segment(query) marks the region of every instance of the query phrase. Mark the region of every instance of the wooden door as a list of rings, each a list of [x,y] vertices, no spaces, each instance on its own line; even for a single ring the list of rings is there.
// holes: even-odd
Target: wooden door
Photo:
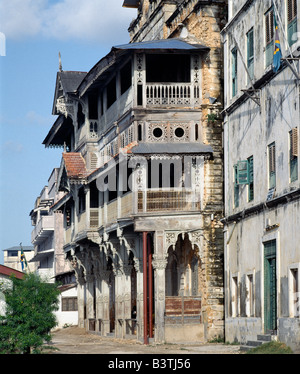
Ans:
[[[277,328],[277,295],[276,272],[276,240],[264,243],[264,317],[265,323],[264,321],[265,332],[269,333],[273,333]]]

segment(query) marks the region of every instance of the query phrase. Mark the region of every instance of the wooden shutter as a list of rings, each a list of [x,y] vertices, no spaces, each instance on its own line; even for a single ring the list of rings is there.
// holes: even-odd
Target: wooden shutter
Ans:
[[[237,91],[237,50],[235,47],[232,51],[232,95],[233,97],[236,95]]]
[[[293,128],[291,132],[291,157],[294,158],[298,156],[298,128]]]
[[[251,156],[248,160],[248,181],[249,183],[253,183],[254,179],[253,173],[254,175],[253,166],[253,156]]]
[[[95,170],[97,168],[98,162],[98,158],[96,153],[91,153],[90,156],[90,169]]]
[[[295,17],[297,16],[297,0],[288,0],[287,3],[287,14],[288,22],[292,22]]]
[[[266,45],[267,45],[273,40],[274,36],[274,12],[272,8],[271,10],[266,13],[265,18],[265,31]]]
[[[274,143],[269,146],[269,173],[275,173],[276,169],[275,151],[275,143]]]
[[[249,183],[249,167],[248,160],[244,160],[246,161],[239,161],[237,165],[237,172],[238,184],[240,185]]]

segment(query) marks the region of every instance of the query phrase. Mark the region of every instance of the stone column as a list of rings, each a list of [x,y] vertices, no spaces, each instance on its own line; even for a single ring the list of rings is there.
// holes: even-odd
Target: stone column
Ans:
[[[104,270],[106,271],[102,271],[102,278],[101,283],[102,293],[102,297],[101,299],[102,305],[100,309],[101,311],[101,316],[98,318],[101,318],[102,322],[101,331],[101,335],[106,336],[109,332],[110,334],[110,327],[109,306],[109,278],[111,271],[110,271]]]
[[[122,338],[122,325],[120,325],[120,322],[124,321],[123,320],[123,303],[124,299],[123,280],[123,276],[122,272],[119,267],[118,269],[114,269],[115,277],[115,336],[119,338]]]
[[[86,277],[87,286],[86,288],[87,308],[87,330],[89,330],[89,319],[93,319],[95,318],[94,301],[94,296],[95,298],[94,291],[94,281],[95,279],[93,275],[89,274]]]
[[[154,271],[154,278],[155,300],[155,342],[165,342],[165,271],[167,263],[167,256],[165,252],[164,239],[164,231],[156,231],[154,235],[154,252],[153,259],[152,263]]]
[[[74,274],[76,274],[77,288],[77,294],[78,314],[78,325],[80,328],[84,328],[85,324],[84,315],[84,303],[85,305],[84,294],[85,284],[84,277],[82,276],[77,275],[77,273]]]
[[[124,265],[123,268],[123,292],[124,296],[123,305],[123,337],[125,337],[126,331],[126,319],[131,319],[131,279],[132,265]]]

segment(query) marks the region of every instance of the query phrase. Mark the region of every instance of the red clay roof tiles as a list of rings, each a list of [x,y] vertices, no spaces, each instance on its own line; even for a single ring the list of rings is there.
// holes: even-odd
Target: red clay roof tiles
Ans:
[[[87,173],[85,161],[81,154],[81,153],[74,152],[71,152],[67,153],[63,153],[63,157],[67,173],[68,178],[85,178],[87,175]]]

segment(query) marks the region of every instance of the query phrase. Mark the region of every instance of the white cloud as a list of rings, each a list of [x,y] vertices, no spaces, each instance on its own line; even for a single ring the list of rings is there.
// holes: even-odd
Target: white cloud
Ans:
[[[7,39],[22,39],[39,35],[45,37],[61,40],[71,40],[94,41],[105,43],[109,43],[110,40],[124,39],[124,32],[129,41],[129,36],[127,32],[128,27],[132,19],[136,17],[136,9],[130,9],[122,8],[122,0],[13,0],[0,0],[0,31],[4,33]]]
[[[23,144],[19,143],[18,142],[9,140],[10,141],[6,141],[3,145],[0,145],[0,150],[6,154],[16,153],[20,153],[22,152],[24,148]]]

